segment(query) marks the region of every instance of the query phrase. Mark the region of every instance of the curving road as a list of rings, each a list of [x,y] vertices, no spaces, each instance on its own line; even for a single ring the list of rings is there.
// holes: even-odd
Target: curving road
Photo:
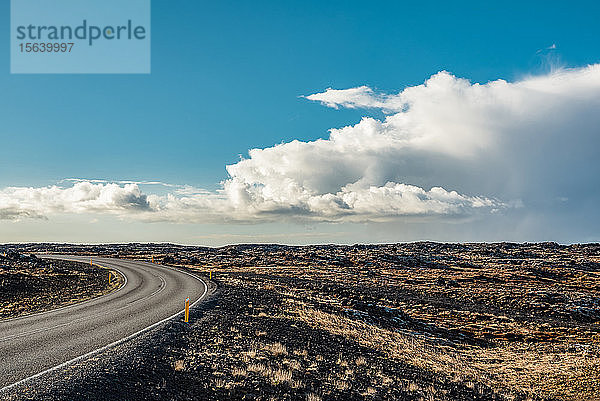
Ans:
[[[207,286],[202,280],[184,272],[144,262],[103,258],[94,258],[94,263],[117,270],[126,277],[125,285],[115,292],[78,304],[42,313],[0,321],[0,392],[45,373],[77,361],[123,341],[174,317],[182,312],[185,298],[189,297],[192,306],[207,295]],[[42,256],[44,257],[89,262],[89,257],[65,256]]]

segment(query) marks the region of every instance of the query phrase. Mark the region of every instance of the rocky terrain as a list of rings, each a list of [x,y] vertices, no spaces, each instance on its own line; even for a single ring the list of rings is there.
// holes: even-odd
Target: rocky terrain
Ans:
[[[108,270],[82,263],[66,261],[40,259],[34,255],[22,254],[13,250],[6,251],[0,248],[0,319],[38,312],[83,301],[109,292],[121,285],[122,279],[113,271],[113,279],[109,285],[108,278]]]
[[[218,288],[211,301],[194,311],[190,325],[174,322],[127,345],[129,350],[112,350],[105,356],[86,362],[85,370],[76,366],[47,379],[47,383],[19,396],[34,399],[92,399],[100,393],[107,399],[122,399],[125,387],[129,399],[252,399],[263,400],[276,399],[521,400],[600,400],[600,244],[563,246],[552,243],[534,244],[454,244],[416,243],[412,244],[292,247],[273,245],[241,245],[215,249],[148,244],[110,245],[99,247],[56,245],[23,245],[25,251],[47,250],[147,259],[184,268],[205,276],[211,275]]]

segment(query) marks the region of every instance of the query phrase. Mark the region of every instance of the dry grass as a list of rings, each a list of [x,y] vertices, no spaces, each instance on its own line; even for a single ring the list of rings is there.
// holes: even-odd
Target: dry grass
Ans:
[[[362,394],[364,396],[369,397],[373,396],[377,394],[377,390],[376,389],[372,387],[368,387]]]
[[[270,381],[272,385],[277,385],[286,384],[293,388],[298,388],[302,386],[302,382],[297,380],[293,380],[293,372],[289,369],[285,367],[279,366],[270,367],[266,364],[260,363],[258,364],[249,364],[246,370],[260,375],[265,377]]]
[[[288,306],[287,314],[315,328],[320,328],[330,332],[353,340],[362,345],[382,351],[391,357],[434,372],[465,380],[480,382],[499,390],[514,389],[533,395],[547,397],[559,395],[571,399],[582,400],[589,399],[590,391],[600,390],[597,374],[589,374],[600,367],[600,358],[596,357],[585,358],[551,345],[524,345],[520,344],[490,349],[483,349],[476,347],[451,348],[433,345],[424,340],[384,329],[342,316],[306,307],[296,308]],[[337,362],[340,366],[348,366],[347,362],[340,353]],[[357,365],[367,362],[362,360]],[[336,381],[336,387],[341,384]],[[583,388],[586,392],[580,393]]]
[[[255,363],[247,365],[247,371],[257,373],[262,375],[266,375],[266,374],[269,370],[265,364],[260,363],[256,364]]]
[[[320,396],[314,393],[308,393],[306,397],[306,401],[320,401],[323,399]]]
[[[301,350],[295,350],[294,349],[293,354],[299,356],[306,358],[308,355],[308,351],[307,349],[303,349]]]
[[[346,367],[348,366],[348,362],[344,359],[342,354],[340,353],[338,356],[336,363],[337,364],[341,367]]]
[[[182,360],[176,360],[173,364],[173,369],[178,372],[181,371],[185,370],[185,362]]]
[[[302,366],[300,362],[294,359],[293,360],[285,361],[283,362],[286,363],[287,361],[287,367],[288,365],[290,369],[295,370],[297,371],[302,369]]]
[[[436,372],[447,372],[458,369],[465,373],[469,372],[473,374],[480,373],[466,364],[451,353],[442,353],[430,346],[423,340],[416,339],[400,333],[387,330],[359,321],[314,309],[308,308],[288,309],[288,313],[307,324],[327,330],[333,334],[342,336],[354,340],[360,344],[382,351],[393,357]],[[337,362],[342,366],[348,366],[340,353]]]
[[[218,377],[213,380],[214,387],[219,388],[223,388],[227,386],[227,381],[224,379],[220,377]]]
[[[337,390],[343,391],[348,390],[350,386],[349,385],[347,380],[339,379],[333,379],[332,382],[334,386]]]
[[[242,356],[247,358],[248,359],[254,359],[257,357],[258,349],[258,345],[254,343],[254,345],[253,343],[248,351],[246,351],[242,352]]]
[[[270,344],[265,346],[265,350],[269,351],[272,355],[277,356],[286,355],[288,354],[286,346],[280,343],[281,342],[275,342],[277,343]]]
[[[278,384],[286,382],[291,382],[292,378],[292,373],[290,370],[284,369],[277,369],[273,370],[270,370],[268,375],[271,380],[272,384]]]
[[[446,341],[444,336],[429,335],[414,329],[394,329],[362,319],[364,311],[348,310],[346,292],[341,295],[330,292],[341,286],[348,292],[348,285],[360,285],[360,291],[350,291],[357,298],[369,293],[383,298],[381,288],[391,291],[413,290],[418,283],[426,283],[436,291],[440,288],[458,288],[436,284],[446,282],[439,270],[430,269],[408,270],[379,270],[380,278],[372,279],[362,278],[348,269],[343,268],[312,270],[287,268],[239,268],[231,272],[247,279],[236,278],[239,286],[253,285],[252,274],[260,274],[260,281],[255,287],[263,289],[268,286],[282,300],[276,306],[252,302],[253,312],[268,307],[271,312],[267,315],[258,314],[262,319],[287,321],[289,325],[306,325],[315,330],[324,330],[336,337],[340,337],[372,350],[386,354],[388,358],[411,365],[465,386],[476,395],[491,391],[510,399],[518,394],[527,394],[533,398],[553,398],[571,400],[589,400],[600,392],[600,359],[598,349],[600,335],[587,332],[579,332],[574,328],[547,329],[526,319],[516,320],[511,316],[449,308],[437,310],[424,302],[411,304],[404,301],[369,301],[383,309],[407,313],[435,327],[451,329],[480,339],[485,334],[493,335],[493,346],[487,347],[471,343]],[[344,381],[352,383],[356,375],[369,375],[372,389],[391,388],[395,379],[378,371],[370,372],[373,361],[365,355],[339,353],[331,359],[331,355],[324,357],[319,353],[305,349],[288,350],[282,341],[262,345],[260,349],[271,357],[294,355],[301,358],[302,363],[291,359],[284,359],[284,366],[292,372],[316,374],[326,358],[337,365],[338,376],[326,380],[331,387],[343,392],[347,391]],[[471,287],[457,290],[460,297],[473,296],[495,297],[520,302],[517,287],[510,282],[521,273],[518,267],[496,270],[499,278],[494,278],[492,270],[484,272],[496,287],[507,286],[501,292],[492,285],[481,284],[482,266],[471,270],[455,268],[448,271],[455,276],[451,279],[476,283]],[[406,391],[423,393],[424,397],[448,398],[432,387],[425,389],[416,383],[408,383]],[[574,273],[578,285],[592,287],[596,285],[592,274]],[[260,329],[256,329],[257,338],[265,337],[273,341],[272,333]],[[505,341],[511,333],[523,336],[527,341]],[[372,391],[362,387],[361,394],[366,396]],[[323,284],[327,290],[319,290],[319,283]],[[566,335],[573,343],[564,340]]]

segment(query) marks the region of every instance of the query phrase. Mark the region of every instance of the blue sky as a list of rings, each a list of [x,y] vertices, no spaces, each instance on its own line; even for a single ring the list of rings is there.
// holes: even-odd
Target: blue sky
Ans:
[[[371,108],[329,108],[301,97],[324,91],[328,88],[345,89],[366,85],[378,93],[397,93],[405,88],[421,84],[442,69],[480,84],[500,79],[512,82],[547,73],[555,67],[579,67],[597,63],[600,50],[597,27],[598,3],[579,4],[551,2],[503,2],[494,6],[484,2],[370,2],[336,1],[172,2],[152,1],[152,74],[144,75],[10,75],[8,29],[0,43],[3,71],[0,75],[2,121],[0,155],[0,187],[46,187],[67,178],[154,181],[218,190],[221,182],[229,177],[224,166],[236,163],[253,148],[266,148],[296,139],[305,142],[330,136],[327,130],[356,124],[365,116],[385,119],[383,111]],[[297,242],[350,242],[364,240],[364,223],[278,223],[273,221],[236,224],[131,223],[117,218],[99,218],[107,234],[83,237],[78,228],[68,234],[56,229],[59,220],[83,228],[89,216],[57,216],[44,221],[0,221],[0,242],[22,241],[35,232],[36,240],[109,241],[111,229],[127,223],[130,231],[116,240],[170,240],[174,242],[218,244],[232,242],[250,242],[252,236],[268,235],[270,241]],[[416,223],[385,222],[382,226],[369,222],[367,231],[384,232],[377,241],[436,239],[432,229],[407,229]],[[506,233],[506,239],[543,239],[540,228],[523,234]],[[592,231],[556,236],[559,241],[594,239]],[[4,26],[10,26],[8,1],[0,6]],[[478,235],[475,229],[473,236],[456,240],[499,239],[503,236]],[[438,239],[452,239],[453,228]],[[294,240],[290,232],[307,240]],[[557,49],[539,51],[555,44]],[[218,231],[218,237],[205,239]]]

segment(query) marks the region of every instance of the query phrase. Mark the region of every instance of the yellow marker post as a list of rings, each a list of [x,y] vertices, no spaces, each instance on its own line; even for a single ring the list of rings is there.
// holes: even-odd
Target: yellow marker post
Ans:
[[[93,266],[92,258],[90,258],[90,265]]]
[[[209,274],[209,279],[212,280],[212,271],[210,271]]]
[[[152,263],[154,263],[154,258],[152,254],[151,259]]]
[[[112,272],[109,271],[108,280],[110,286],[111,284],[111,282]]]
[[[189,322],[189,298],[188,296],[185,300],[185,318],[184,320],[186,323]]]

